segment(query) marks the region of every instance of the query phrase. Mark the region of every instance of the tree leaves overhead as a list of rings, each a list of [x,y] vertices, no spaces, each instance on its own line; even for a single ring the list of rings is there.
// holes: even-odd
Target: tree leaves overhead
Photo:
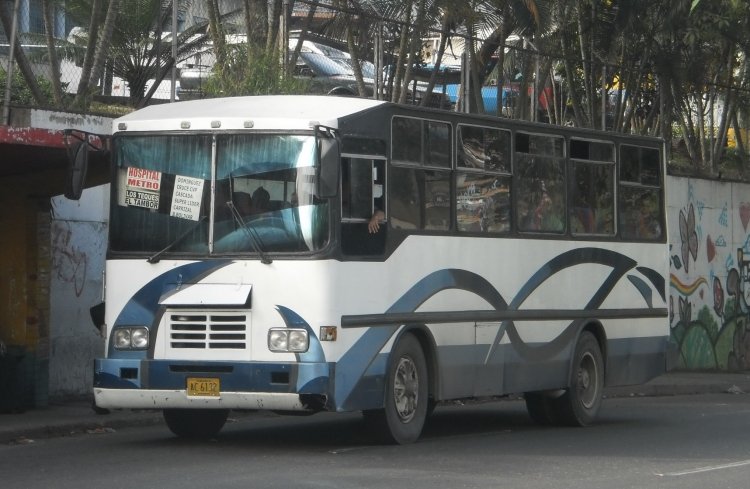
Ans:
[[[696,172],[717,173],[717,165],[727,151],[727,136],[733,132],[740,157],[747,158],[741,130],[749,120],[750,78],[750,1],[738,0],[292,0],[288,25],[350,53],[360,94],[371,93],[357,66],[383,56],[383,97],[399,102],[428,102],[430,91],[440,91],[448,78],[444,76],[447,63],[456,68],[451,83],[456,83],[460,53],[471,52],[468,81],[460,89],[459,110],[483,111],[487,83],[500,83],[506,105],[500,113],[505,116],[664,137],[678,146]],[[78,99],[84,108],[105,73],[125,78],[130,89],[132,106],[148,103],[147,84],[155,84],[171,70],[171,0],[65,0],[66,14],[89,35],[87,47],[76,47],[86,55],[76,54],[83,72]],[[212,50],[220,64],[239,66],[236,48],[223,60],[221,46],[226,36],[244,35],[248,45],[242,65],[250,69],[253,63],[278,63],[273,53],[279,46],[283,0],[176,0],[181,11],[204,8],[203,15],[197,15],[178,36],[178,62],[197,52]],[[37,42],[49,50],[45,60],[70,59],[71,43],[46,35]],[[24,78],[32,89],[37,84],[27,59],[18,58]],[[53,84],[54,103],[63,106],[69,103],[58,84]],[[57,0],[43,0],[48,31],[52,5],[61,5]],[[105,29],[107,17],[117,15],[110,34]],[[275,71],[269,67],[265,72],[288,77],[291,69]],[[286,90],[274,80],[266,79],[272,90]],[[412,93],[416,79],[423,83],[421,93]],[[376,54],[376,39],[382,39],[382,51]],[[105,49],[97,59],[97,47]]]

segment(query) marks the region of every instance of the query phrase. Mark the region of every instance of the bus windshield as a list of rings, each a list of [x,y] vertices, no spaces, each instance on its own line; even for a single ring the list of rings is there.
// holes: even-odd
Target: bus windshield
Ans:
[[[114,140],[114,160],[117,174],[113,188],[110,242],[112,251],[153,253],[164,252],[190,254],[309,252],[321,249],[328,241],[328,205],[314,197],[315,179],[315,137],[307,135],[254,134],[123,136]]]

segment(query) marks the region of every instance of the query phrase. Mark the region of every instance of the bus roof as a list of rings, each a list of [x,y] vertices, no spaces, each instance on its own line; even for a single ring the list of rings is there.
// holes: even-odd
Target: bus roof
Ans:
[[[217,121],[222,129],[228,130],[239,129],[276,129],[307,130],[317,124],[332,127],[338,127],[338,120],[343,117],[379,106],[386,102],[362,98],[334,96],[280,95],[204,99],[166,104],[153,105],[116,119],[113,123],[113,134],[124,131],[217,130]]]

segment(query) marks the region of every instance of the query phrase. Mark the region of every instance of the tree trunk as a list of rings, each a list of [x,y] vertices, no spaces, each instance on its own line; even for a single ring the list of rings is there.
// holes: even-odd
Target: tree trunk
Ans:
[[[393,84],[393,91],[391,95],[391,102],[398,102],[401,98],[401,86],[403,78],[405,60],[407,59],[407,54],[409,35],[409,26],[411,19],[411,8],[413,4],[409,0],[408,6],[405,10],[400,39],[399,52],[396,58],[396,66]]]
[[[89,83],[97,41],[102,11],[103,0],[93,0],[92,5],[92,13],[88,31],[88,39],[76,96],[73,102],[73,106],[81,110],[87,109],[89,104]]]
[[[732,122],[732,126],[735,132],[735,136],[739,157],[741,162],[740,173],[743,177],[745,174],[745,169],[748,162],[748,158],[747,151],[745,147],[743,133],[739,124],[737,112],[734,112]]]
[[[581,66],[583,71],[582,79],[584,87],[585,98],[586,104],[581,106],[585,107],[586,127],[592,127],[592,119],[594,114],[593,107],[593,91],[591,82],[592,76],[592,67],[586,52],[586,48],[588,41],[585,34],[588,30],[583,23],[583,15],[581,2],[578,4],[577,27],[577,32],[579,45]]]
[[[111,42],[112,36],[122,0],[111,0],[107,13],[102,34],[99,38],[97,44],[96,51],[92,65],[92,71],[89,80],[89,87],[94,86],[102,76],[104,70],[104,66]]]
[[[401,91],[399,102],[404,103],[409,90],[408,87],[411,82],[411,75],[419,47],[419,43],[421,40],[421,34],[424,29],[424,24],[426,4],[425,0],[419,0],[417,11],[415,30],[412,34],[408,56],[404,74],[402,92]],[[412,101],[416,100],[417,96],[416,89],[412,95]]]
[[[449,32],[448,31],[448,27],[451,19],[448,13],[444,13],[441,28],[440,40],[435,63],[424,94],[420,103],[420,106],[426,106],[428,103],[436,83],[437,75],[440,70],[443,57],[446,49]]]
[[[216,66],[221,70],[226,64],[226,59],[227,55],[226,48],[225,32],[221,20],[221,14],[217,0],[207,0],[206,4],[209,18],[209,26],[210,36],[213,44],[213,48],[216,59]]]
[[[310,5],[306,16],[304,24],[300,32],[297,44],[289,62],[289,67],[292,73],[299,57],[305,38],[311,27],[317,7],[318,5],[314,4]]]
[[[266,0],[244,0],[245,17],[247,40],[248,44],[264,42],[267,38],[268,32],[268,9]],[[315,6],[310,9],[314,10]]]
[[[42,7],[44,15],[45,36],[47,45],[48,57],[51,69],[51,79],[53,98],[55,105],[60,108],[64,107],[59,60],[57,54],[54,35],[55,21],[54,23],[55,4],[50,0],[42,0]]]
[[[362,97],[368,97],[367,88],[364,82],[360,61],[360,57],[354,37],[352,25],[353,21],[347,22],[346,35],[348,48],[351,58],[351,63],[354,74],[359,95]]]
[[[713,174],[718,174],[718,162],[723,158],[729,124],[736,109],[736,97],[733,90],[734,82],[733,70],[734,68],[734,60],[737,53],[733,48],[729,47],[725,56],[726,80],[724,84],[726,86],[723,97],[722,109],[717,131],[716,136],[713,140],[712,157],[712,162],[714,163]]]
[[[573,110],[576,127],[583,127],[584,116],[583,111],[581,98],[573,83],[575,79],[575,68],[573,64],[572,55],[570,51],[568,41],[566,35],[564,33],[561,37],[561,47],[566,77],[568,81],[569,91],[569,96]]]
[[[269,19],[268,24],[269,26],[266,41],[266,51],[269,53],[273,52],[276,48],[280,25],[280,17],[282,10],[282,0],[273,0],[268,6],[268,13]]]

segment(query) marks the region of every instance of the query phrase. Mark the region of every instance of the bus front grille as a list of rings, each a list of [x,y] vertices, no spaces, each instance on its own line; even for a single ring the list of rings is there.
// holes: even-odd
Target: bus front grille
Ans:
[[[209,312],[183,311],[168,313],[167,321],[168,329],[168,345],[171,350],[247,350],[249,333],[249,314],[235,311]]]

